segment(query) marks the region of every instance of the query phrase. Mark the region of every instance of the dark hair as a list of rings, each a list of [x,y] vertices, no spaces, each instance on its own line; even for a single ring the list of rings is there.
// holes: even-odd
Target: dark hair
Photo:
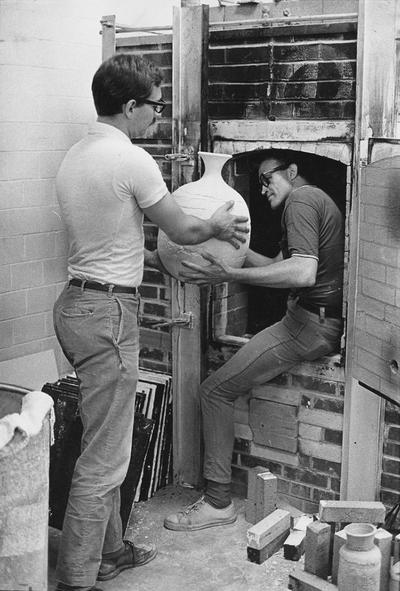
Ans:
[[[262,157],[259,160],[259,164],[266,159],[273,159],[283,165],[288,166],[293,163],[297,165],[298,170],[298,174],[304,178],[309,182],[315,183],[315,169],[317,165],[314,155],[296,151],[280,149],[270,149],[264,153]]]
[[[162,79],[162,74],[154,64],[139,56],[126,53],[122,53],[114,55],[102,63],[94,75],[92,83],[92,92],[97,114],[101,116],[109,116],[122,112],[122,105],[134,98],[139,104],[150,95],[154,86],[160,86]]]

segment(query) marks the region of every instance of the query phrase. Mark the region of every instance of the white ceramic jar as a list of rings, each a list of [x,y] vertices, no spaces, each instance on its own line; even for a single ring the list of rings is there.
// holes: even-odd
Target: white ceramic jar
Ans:
[[[172,195],[185,213],[193,215],[206,220],[222,205],[228,201],[234,200],[234,207],[230,210],[231,214],[246,216],[250,219],[247,204],[240,194],[226,183],[221,175],[222,167],[231,157],[230,155],[204,152],[198,152],[204,162],[205,170],[203,176],[198,180],[181,186]],[[212,238],[199,245],[178,245],[170,240],[160,228],[158,236],[158,250],[160,258],[167,271],[176,278],[180,279],[180,273],[183,269],[181,265],[183,260],[190,261],[202,266],[210,264],[201,255],[202,251],[213,254],[224,260],[228,265],[238,268],[243,265],[250,240],[250,232],[246,237],[246,241],[237,249],[227,242]]]
[[[344,529],[346,536],[346,543],[340,548],[339,555],[338,582],[338,591],[379,591],[380,581],[381,555],[379,548],[375,545],[374,540],[376,529],[374,525],[363,523],[354,523],[347,525]]]

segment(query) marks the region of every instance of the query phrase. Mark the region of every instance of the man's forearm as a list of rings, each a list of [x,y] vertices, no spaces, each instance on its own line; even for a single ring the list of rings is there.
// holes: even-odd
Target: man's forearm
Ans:
[[[174,237],[176,242],[183,245],[192,245],[199,244],[213,237],[217,231],[209,219],[204,220],[191,215],[186,215],[184,219],[184,225],[179,226],[179,233]]]
[[[230,280],[260,286],[278,288],[295,288],[311,286],[315,283],[315,278],[317,263],[316,259],[297,257],[291,257],[291,258],[263,266],[246,267],[237,269],[230,269]]]
[[[273,258],[267,257],[250,249],[249,249],[247,253],[245,262],[244,267],[263,267],[268,266],[281,260],[282,260],[282,253],[280,252],[277,256]]]

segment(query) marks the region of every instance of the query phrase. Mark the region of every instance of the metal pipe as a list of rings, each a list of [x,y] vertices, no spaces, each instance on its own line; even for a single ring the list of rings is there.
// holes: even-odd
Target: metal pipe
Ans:
[[[116,32],[119,33],[142,32],[146,32],[165,31],[172,30],[172,24],[170,25],[147,27],[133,27],[127,26],[120,24],[116,24]]]
[[[304,23],[317,21],[322,22],[336,20],[336,21],[357,22],[358,18],[358,13],[340,13],[336,14],[327,14],[304,16],[287,16],[268,18],[251,19],[247,20],[225,21],[219,21],[210,23],[210,30],[222,27],[231,27],[239,26],[242,28],[255,25],[260,26],[279,24],[290,24],[294,22]],[[151,32],[172,30],[172,25],[167,25],[151,27],[132,27],[120,24],[116,24],[116,33],[145,32]]]
[[[272,24],[284,23],[282,24],[297,22],[304,23],[316,21],[322,22],[326,21],[337,20],[348,22],[357,22],[358,17],[357,13],[342,13],[340,14],[328,14],[304,16],[287,16],[268,18],[255,19],[231,21],[222,21],[210,23],[210,28],[237,26],[245,27],[248,25],[257,25],[262,26],[268,24]]]
[[[30,391],[32,391],[30,389],[19,386],[12,384],[4,383],[0,383],[0,392],[4,392],[18,394],[25,395]]]

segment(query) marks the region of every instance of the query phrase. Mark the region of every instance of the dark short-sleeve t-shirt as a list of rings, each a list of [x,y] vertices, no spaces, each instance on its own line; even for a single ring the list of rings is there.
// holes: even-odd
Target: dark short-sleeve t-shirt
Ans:
[[[305,185],[293,190],[286,201],[282,217],[282,240],[281,244],[283,257],[288,258],[292,256],[309,257],[316,259],[318,263],[315,286],[292,290],[292,296],[299,297],[300,301],[310,305],[334,308],[340,311],[342,300],[344,253],[344,220],[342,214],[332,199],[323,191],[316,186]]]

